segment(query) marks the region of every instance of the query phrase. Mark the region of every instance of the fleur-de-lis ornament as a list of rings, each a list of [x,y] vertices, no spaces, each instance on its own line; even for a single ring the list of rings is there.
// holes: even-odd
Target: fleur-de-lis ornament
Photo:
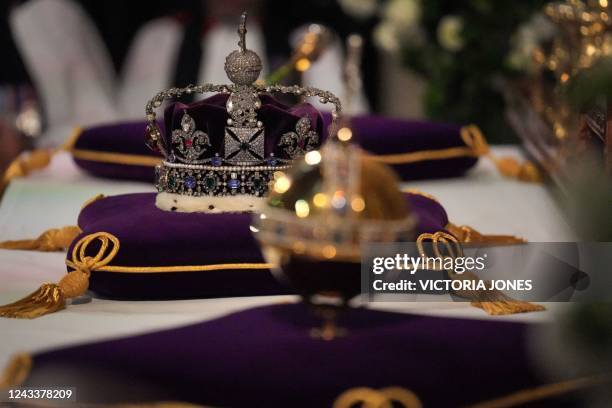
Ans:
[[[307,152],[312,150],[318,145],[319,137],[317,133],[311,129],[310,119],[305,116],[298,120],[295,131],[289,132],[282,135],[278,146],[285,147],[284,150],[292,159],[302,156]]]
[[[206,150],[211,146],[209,137],[204,131],[196,130],[194,119],[185,112],[181,119],[181,128],[177,129],[172,132],[172,142],[175,146],[175,150],[181,154],[175,157],[180,161],[187,163],[198,163],[199,159]]]

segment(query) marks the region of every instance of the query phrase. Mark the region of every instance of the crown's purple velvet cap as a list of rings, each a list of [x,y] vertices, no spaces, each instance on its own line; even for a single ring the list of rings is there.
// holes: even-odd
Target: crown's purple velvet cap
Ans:
[[[217,94],[208,98],[188,105],[178,102],[171,105],[165,110],[164,118],[166,131],[164,136],[169,155],[172,150],[171,136],[173,130],[180,128],[182,115],[186,113],[194,119],[197,129],[208,134],[212,148],[208,149],[201,158],[213,157],[217,152],[220,157],[224,157],[224,147],[225,129],[229,116],[226,109],[228,95],[222,94]],[[319,136],[324,134],[322,115],[310,104],[304,103],[289,107],[266,95],[260,95],[262,106],[257,112],[259,120],[263,123],[265,134],[265,158],[273,154],[276,158],[291,159],[284,151],[283,147],[278,146],[281,136],[286,133],[294,131],[299,118],[306,117],[310,119],[311,129],[316,131]],[[320,144],[323,137],[319,137]]]

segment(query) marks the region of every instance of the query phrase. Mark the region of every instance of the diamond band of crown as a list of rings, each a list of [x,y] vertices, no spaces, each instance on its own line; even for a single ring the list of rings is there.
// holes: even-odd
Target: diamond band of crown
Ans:
[[[165,162],[156,168],[157,187],[159,191],[192,196],[222,196],[240,194],[247,194],[261,197],[267,192],[269,183],[273,180],[273,172],[285,170],[290,166],[188,166],[177,166],[172,163]]]
[[[183,88],[174,87],[157,93],[147,104],[145,110],[148,124],[146,130],[147,146],[165,156],[165,160],[156,168],[156,183],[158,191],[193,196],[220,196],[242,194],[261,196],[266,194],[274,172],[288,168],[294,160],[320,145],[321,136],[311,128],[312,124],[307,115],[299,119],[294,128],[283,133],[274,147],[281,155],[265,152],[266,142],[265,126],[257,114],[262,105],[260,96],[266,94],[284,93],[305,97],[318,97],[320,102],[332,104],[332,127],[336,125],[341,109],[340,101],[333,93],[311,87],[254,84],[262,69],[261,60],[256,53],[246,48],[246,13],[243,13],[239,30],[239,48],[228,55],[225,62],[225,71],[232,83],[227,85],[204,84],[200,85],[189,85]],[[203,94],[211,92],[229,95],[225,105],[228,116],[225,126],[222,143],[212,143],[218,135],[208,134],[196,126],[196,121],[184,110],[179,127],[164,139],[157,123],[156,109],[165,101],[174,99],[186,94]],[[222,151],[215,151],[212,145],[221,146]]]

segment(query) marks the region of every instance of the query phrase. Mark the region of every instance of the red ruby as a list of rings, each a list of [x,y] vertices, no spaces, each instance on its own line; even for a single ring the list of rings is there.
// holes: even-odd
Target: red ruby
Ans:
[[[194,142],[190,139],[186,139],[188,140],[185,140],[185,146],[188,147],[192,147],[193,143]]]

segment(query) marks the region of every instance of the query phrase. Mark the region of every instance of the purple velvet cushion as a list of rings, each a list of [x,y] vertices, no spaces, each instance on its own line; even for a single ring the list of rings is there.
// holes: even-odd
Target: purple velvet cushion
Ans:
[[[144,145],[144,138],[146,123],[142,121],[91,127],[83,130],[71,149],[75,163],[82,169],[95,176],[114,179],[139,180],[153,183],[154,179],[153,165],[158,157]],[[141,164],[135,164],[134,159]]]
[[[130,160],[145,161],[154,161],[159,156],[144,145],[144,132],[146,125],[145,121],[86,128],[76,142],[74,148],[76,153],[80,150],[119,154],[118,159],[109,161],[108,158],[91,156],[80,158],[75,152],[75,161],[81,168],[96,176],[111,178],[139,180],[153,183],[154,179],[153,163],[146,166],[130,164]],[[430,122],[417,122],[373,116],[358,116],[353,119],[355,139],[367,150],[377,155],[399,154],[430,151],[435,153],[458,147],[466,147],[461,135],[459,126]],[[477,162],[477,158],[470,155],[460,157],[430,160],[410,161],[391,164],[403,180],[410,180],[461,176]],[[278,137],[286,126],[295,126],[295,121],[305,114],[311,117],[311,122],[316,124],[317,131],[322,131],[325,138],[331,115],[323,115],[323,123],[310,105],[301,105],[285,112],[273,99],[263,98],[267,102],[262,108],[262,113],[273,120],[266,122],[266,133],[276,136],[267,140],[266,154],[272,152]],[[222,134],[224,121],[227,117],[222,104],[224,100],[222,95],[199,102],[187,108],[188,112],[194,116],[199,127],[206,126],[205,130],[216,135]],[[185,105],[173,104],[167,110],[165,127],[172,129],[178,126]],[[216,136],[210,140],[216,151],[222,139]]]
[[[458,147],[463,148],[467,146],[461,137],[461,126],[435,122],[409,121],[378,116],[357,116],[352,121],[354,129],[355,139],[364,149],[374,154],[383,157],[390,154],[406,154],[418,152],[422,153],[429,152],[434,154]],[[468,170],[474,166],[478,159],[473,154],[460,157],[412,161],[406,157],[402,163],[392,163],[391,167],[396,171],[402,180],[430,179],[461,176]]]
[[[342,392],[355,387],[379,388],[397,386],[412,390],[426,407],[455,407],[468,405],[539,385],[542,381],[536,373],[528,354],[527,325],[519,323],[419,316],[360,309],[349,310],[340,316],[339,324],[348,330],[348,336],[328,341],[310,338],[309,329],[320,324],[302,304],[281,304],[250,309],[206,322],[170,330],[44,352],[34,356],[32,371],[26,385],[54,384],[77,387],[79,402],[109,403],[172,400],[213,406],[244,407],[329,407]],[[536,406],[567,406],[559,400]]]
[[[114,235],[120,242],[120,249],[109,265],[113,271],[102,269],[91,272],[90,289],[100,296],[121,299],[154,299],[265,295],[287,293],[289,289],[275,280],[266,266],[258,245],[250,230],[251,214],[214,214],[167,212],[158,209],[155,205],[155,193],[140,193],[109,197],[94,202],[85,207],[79,215],[78,225],[84,232],[77,238],[68,252],[68,257],[72,259],[72,247],[82,238],[92,233],[105,232]],[[448,222],[446,213],[439,203],[421,195],[405,194],[418,220],[417,233],[433,232],[443,229]],[[98,251],[100,243],[92,242],[84,255],[94,256]],[[145,268],[156,267],[154,272]]]

